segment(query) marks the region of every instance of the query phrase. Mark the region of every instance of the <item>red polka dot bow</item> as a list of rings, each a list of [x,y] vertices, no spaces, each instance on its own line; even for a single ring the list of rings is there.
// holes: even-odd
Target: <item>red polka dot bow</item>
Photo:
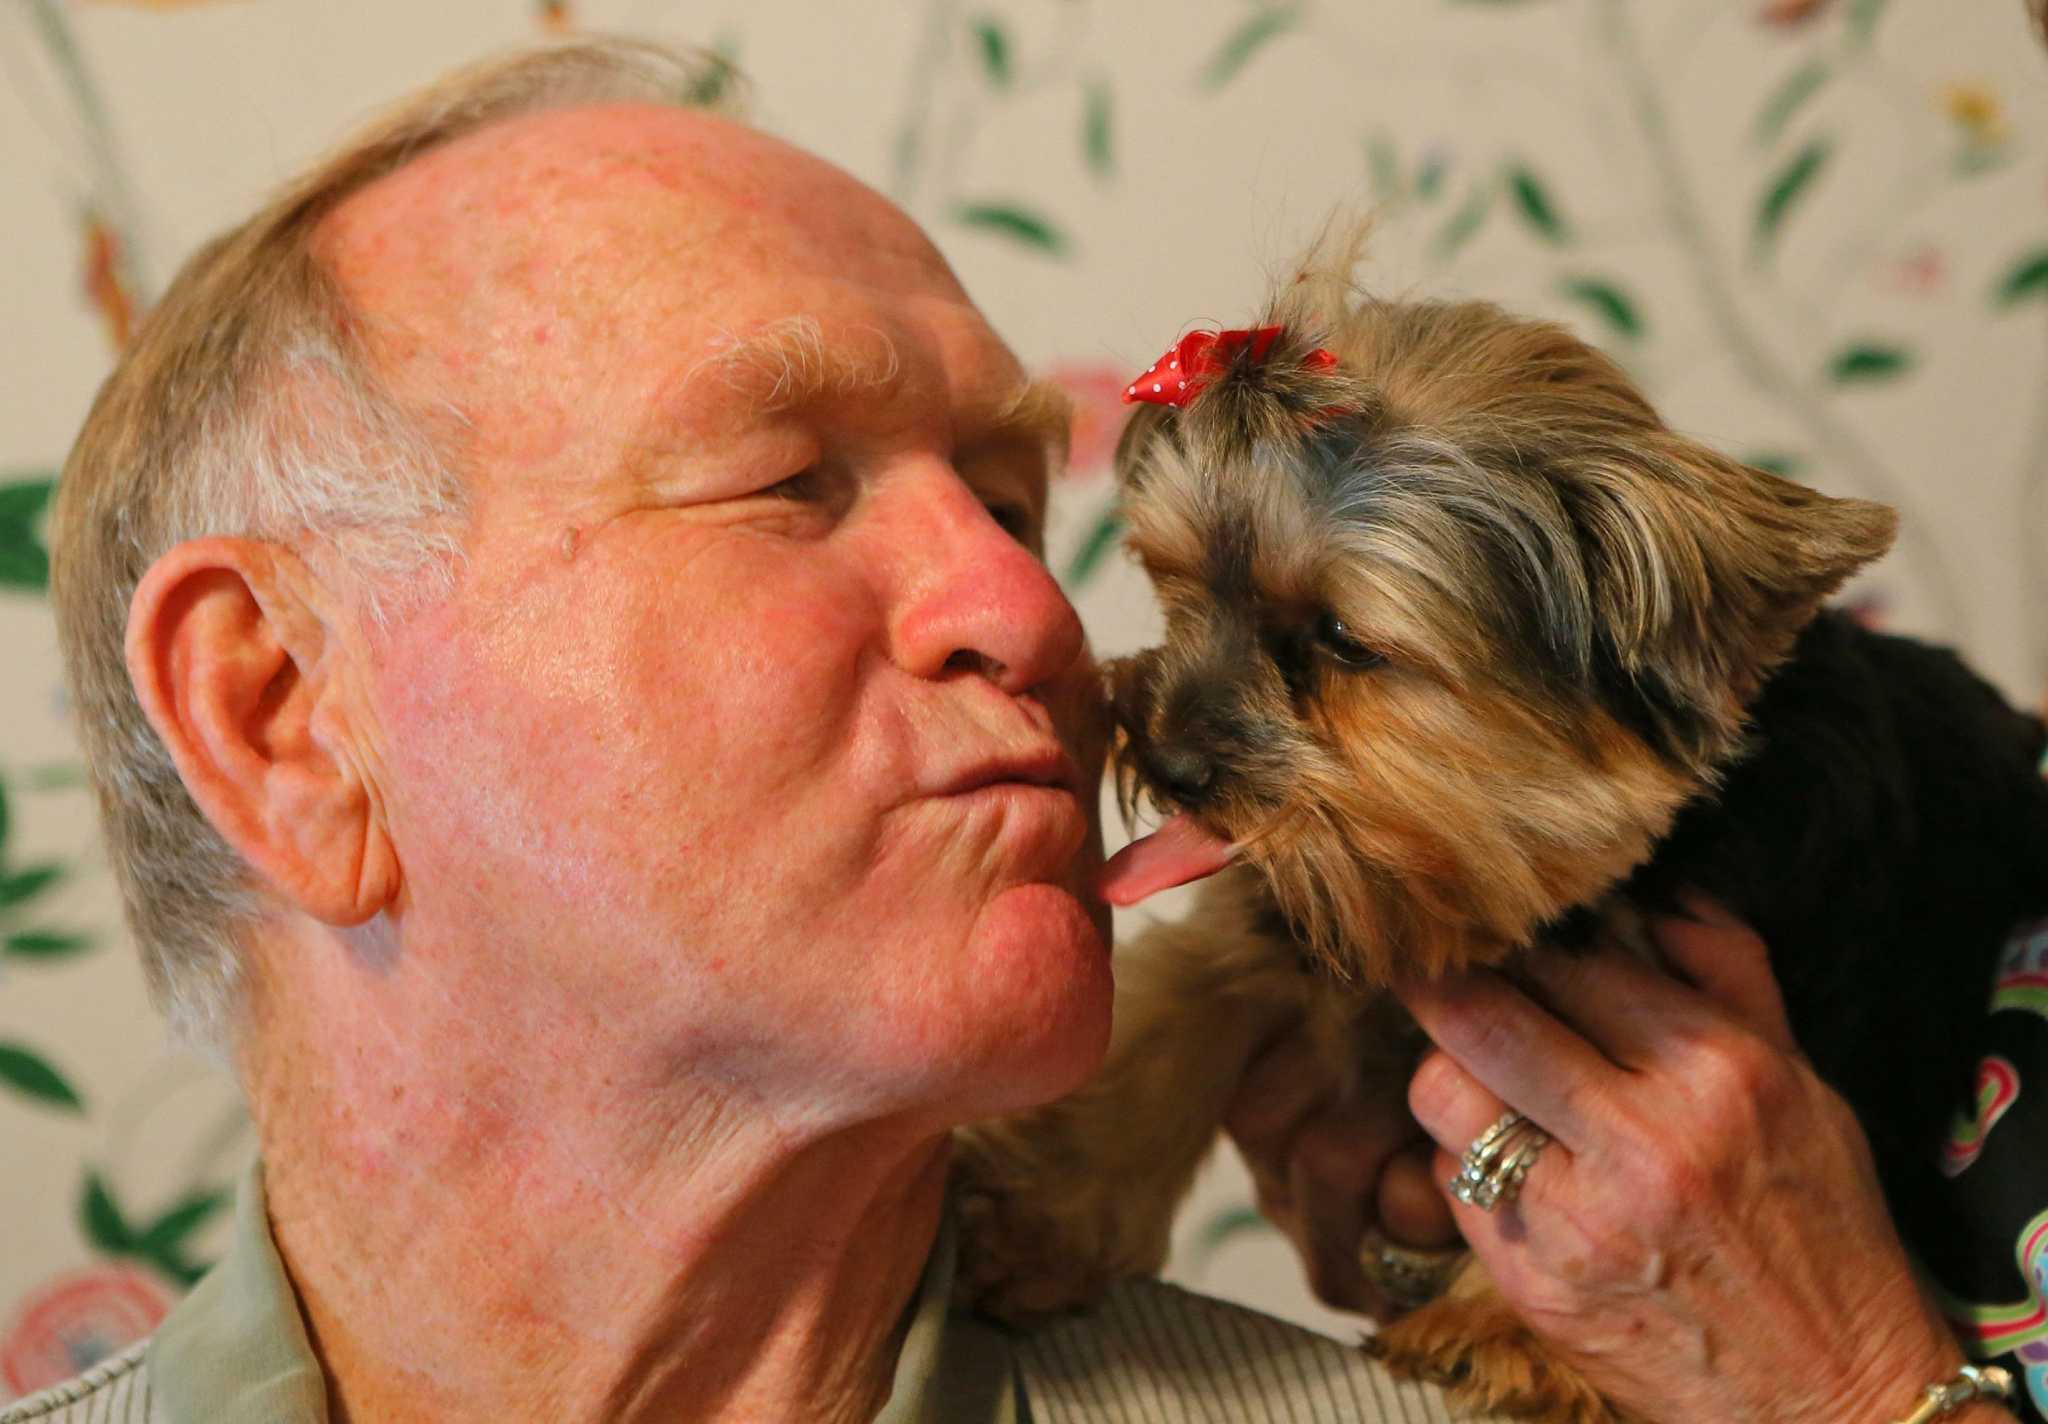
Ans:
[[[1181,407],[1199,393],[1200,389],[1244,352],[1254,363],[1262,361],[1285,328],[1275,325],[1249,330],[1238,329],[1216,332],[1196,330],[1183,337],[1125,390],[1124,403],[1152,403]],[[1305,356],[1303,364],[1313,369],[1331,369],[1338,364],[1332,352],[1319,348]]]

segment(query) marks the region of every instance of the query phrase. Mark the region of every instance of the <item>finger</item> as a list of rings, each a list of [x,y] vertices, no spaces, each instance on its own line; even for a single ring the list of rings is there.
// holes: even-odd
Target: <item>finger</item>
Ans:
[[[1678,897],[1686,915],[1660,918],[1650,925],[1653,939],[1670,964],[1709,997],[1738,1017],[1749,1029],[1783,1051],[1798,1051],[1763,939],[1716,902],[1689,890]]]
[[[1613,1063],[1638,1071],[1653,1065],[1672,1042],[1699,1036],[1722,1019],[1719,1007],[1687,983],[1647,963],[1633,952],[1610,950],[1583,951],[1541,950],[1525,955],[1518,965],[1550,1013],[1582,1036]]]
[[[1403,984],[1395,992],[1430,1038],[1497,1098],[1527,1114],[1567,1145],[1582,1143],[1599,1129],[1594,1104],[1611,1092],[1622,1072],[1592,1045],[1496,973],[1479,971],[1442,980]]]
[[[1449,1183],[1459,1172],[1466,1149],[1509,1111],[1508,1105],[1446,1053],[1439,1050],[1427,1054],[1410,1083],[1410,1105],[1441,1150],[1431,1158],[1431,1181],[1461,1234],[1476,1245],[1500,1235],[1502,1225],[1515,1210],[1513,1203],[1502,1204],[1490,1211],[1463,1203],[1450,1196]],[[1568,1171],[1569,1153],[1563,1144],[1553,1141],[1541,1150],[1525,1176],[1517,1202],[1533,1199],[1531,1210],[1540,1213],[1544,1196],[1558,1189],[1562,1174]]]
[[[1253,1061],[1225,1115],[1225,1129],[1255,1170],[1285,1176],[1290,1144],[1305,1122],[1323,1103],[1331,1086],[1327,1072],[1317,1063],[1311,1042],[1304,1032],[1285,1035]]]
[[[1424,1249],[1444,1248],[1459,1241],[1458,1228],[1434,1172],[1435,1144],[1426,1137],[1404,1148],[1389,1159],[1382,1172],[1377,1196],[1377,1214],[1382,1234],[1398,1245]]]
[[[1346,1278],[1356,1273],[1359,1246],[1378,1196],[1378,1184],[1388,1159],[1419,1136],[1419,1129],[1408,1114],[1404,1092],[1395,1091],[1373,1094],[1339,1108],[1324,1109],[1304,1122],[1289,1146],[1287,1196],[1300,1230],[1297,1239],[1315,1277],[1319,1271],[1328,1278],[1330,1289],[1318,1285],[1318,1294],[1334,1302],[1349,1289]]]
[[[1364,1234],[1368,1201],[1381,1163],[1364,1164],[1372,1144],[1357,1142],[1355,1133],[1340,1126],[1318,1123],[1303,1131],[1292,1156],[1290,1187],[1300,1229],[1299,1244],[1313,1295],[1334,1308],[1372,1314],[1384,1309],[1387,1303],[1371,1285],[1360,1263],[1360,1244]]]
[[[1279,1175],[1262,1169],[1240,1155],[1247,1168],[1253,1184],[1255,1205],[1260,1214],[1306,1251],[1303,1235],[1300,1229],[1290,1187]]]

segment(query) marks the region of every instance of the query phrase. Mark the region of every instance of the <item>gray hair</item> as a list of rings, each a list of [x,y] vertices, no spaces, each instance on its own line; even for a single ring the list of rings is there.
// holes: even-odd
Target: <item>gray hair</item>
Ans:
[[[459,71],[399,104],[240,225],[211,241],[185,264],[100,391],[62,473],[51,522],[52,594],[83,748],[120,890],[153,997],[181,1038],[224,1049],[241,986],[239,936],[268,909],[249,868],[194,803],[131,687],[123,654],[128,608],[144,572],[175,544],[209,535],[269,539],[331,555],[359,586],[366,615],[381,623],[400,599],[447,586],[456,566],[467,508],[465,488],[448,455],[453,429],[409,411],[376,378],[340,289],[312,252],[317,225],[347,198],[425,152],[508,118],[587,104],[636,102],[722,108],[732,71],[724,60],[625,40],[586,40],[513,54]]]

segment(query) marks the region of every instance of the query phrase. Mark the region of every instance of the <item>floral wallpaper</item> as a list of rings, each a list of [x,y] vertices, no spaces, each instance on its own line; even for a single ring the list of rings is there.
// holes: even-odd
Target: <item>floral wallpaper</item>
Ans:
[[[710,88],[750,75],[762,121],[847,165],[924,220],[1018,349],[1076,396],[1073,460],[1056,508],[1052,559],[1105,651],[1139,647],[1153,626],[1149,595],[1119,554],[1120,525],[1107,473],[1125,381],[1187,324],[1241,319],[1285,258],[1337,207],[1377,214],[1371,279],[1391,290],[1484,296],[1569,321],[1615,354],[1679,422],[1758,465],[1903,509],[1899,550],[1849,595],[1866,617],[1961,646],[2017,699],[2048,694],[2048,124],[2048,69],[2017,3],[1958,7],[1922,0],[938,0],[892,7],[652,0],[361,4],[339,19],[306,1],[8,0],[0,13],[0,179],[11,199],[7,377],[0,385],[0,646],[11,670],[0,707],[0,1400],[38,1388],[145,1334],[218,1248],[228,1183],[251,1140],[216,1070],[165,1044],[143,1004],[65,723],[40,529],[56,466],[97,381],[183,253],[377,102],[459,60],[516,42],[593,26],[706,45],[725,58]],[[1228,1165],[1203,1187],[1179,1234],[1178,1276],[1308,1320],[1319,1317]],[[213,182],[210,169],[250,154],[268,163]]]

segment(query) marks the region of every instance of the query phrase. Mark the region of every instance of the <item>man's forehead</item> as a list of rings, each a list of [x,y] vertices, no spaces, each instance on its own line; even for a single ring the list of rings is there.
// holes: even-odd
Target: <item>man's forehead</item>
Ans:
[[[487,308],[510,300],[577,311],[620,303],[656,277],[664,297],[689,302],[701,291],[730,290],[733,282],[789,268],[859,263],[868,276],[908,285],[953,284],[950,272],[920,230],[882,197],[834,167],[780,141],[706,112],[644,103],[555,109],[500,121],[423,155],[348,200],[321,226],[320,254],[372,321],[381,305],[409,315],[435,309],[469,331],[490,318]]]
[[[524,203],[581,198],[594,201],[655,199],[664,191],[689,204],[710,196],[744,213],[796,216],[809,210],[807,204],[778,202],[785,189],[809,196],[819,188],[836,190],[832,210],[843,211],[860,195],[871,209],[883,201],[843,171],[778,139],[708,111],[645,102],[557,107],[500,119],[413,158],[342,205],[360,219],[396,207],[412,220],[478,222]],[[705,213],[712,221],[733,216],[720,208]]]
[[[375,358],[396,383],[484,428],[521,432],[544,414],[560,430],[596,385],[660,402],[678,375],[716,355],[727,333],[753,338],[760,325],[807,314],[826,317],[835,360],[872,357],[842,329],[867,315],[889,326],[916,312],[939,312],[956,331],[975,327],[1006,361],[942,259],[917,227],[884,198],[822,161],[713,114],[648,105],[615,105],[544,112],[495,124],[419,158],[350,200],[322,226],[320,255],[339,279]]]

